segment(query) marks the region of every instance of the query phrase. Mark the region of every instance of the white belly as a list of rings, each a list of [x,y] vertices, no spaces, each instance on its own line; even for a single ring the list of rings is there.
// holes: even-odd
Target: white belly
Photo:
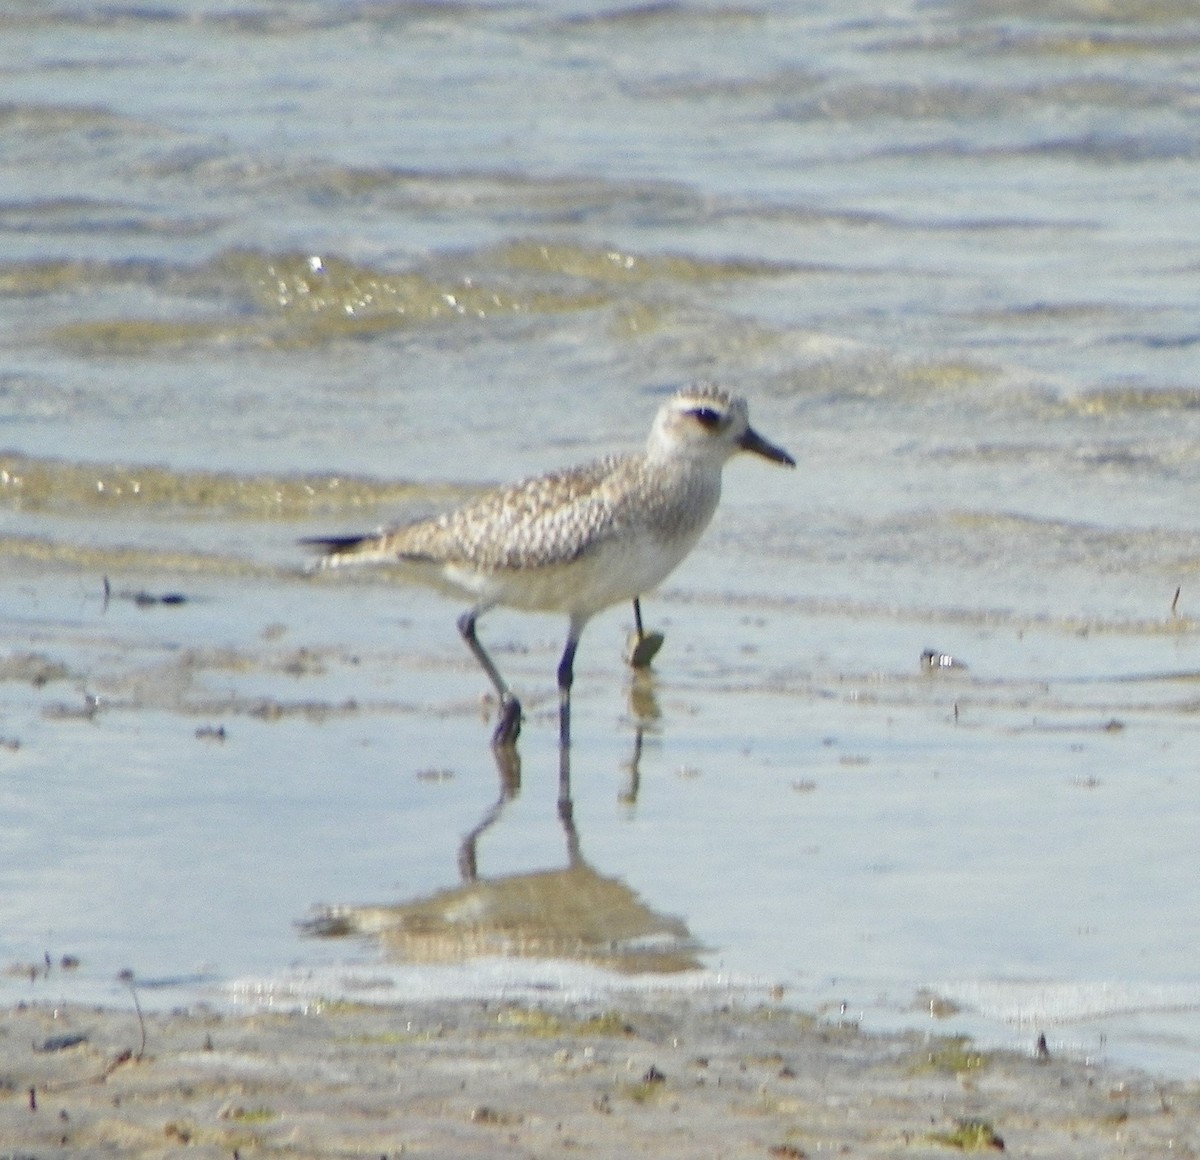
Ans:
[[[679,564],[695,544],[702,528],[692,533],[665,541],[646,535],[611,539],[567,564],[483,573],[456,564],[445,567],[444,578],[484,604],[493,604],[529,611],[555,611],[586,618],[614,604],[635,598],[657,586]]]

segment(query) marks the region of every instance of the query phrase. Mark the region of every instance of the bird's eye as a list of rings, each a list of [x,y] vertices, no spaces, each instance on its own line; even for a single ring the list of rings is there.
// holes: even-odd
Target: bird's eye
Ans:
[[[710,407],[697,407],[690,412],[695,418],[706,430],[713,431],[720,426],[722,419],[721,413]]]

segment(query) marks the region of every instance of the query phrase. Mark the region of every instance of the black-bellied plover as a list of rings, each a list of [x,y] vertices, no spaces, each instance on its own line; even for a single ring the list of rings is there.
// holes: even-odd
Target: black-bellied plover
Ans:
[[[476,635],[477,618],[495,606],[568,615],[568,638],[556,673],[560,697],[560,740],[569,745],[573,662],[583,628],[594,614],[617,603],[632,599],[640,631],[640,595],[658,585],[688,554],[712,518],[720,498],[723,464],[738,451],[749,451],[794,468],[792,456],[751,429],[745,400],[706,384],[678,390],[658,411],[645,450],[517,482],[494,490],[442,516],[362,536],[305,540],[324,551],[323,565],[407,563],[428,570],[430,578],[459,590],[475,602],[458,620],[459,631],[500,697],[500,712],[492,743],[510,745],[520,732],[521,706]]]

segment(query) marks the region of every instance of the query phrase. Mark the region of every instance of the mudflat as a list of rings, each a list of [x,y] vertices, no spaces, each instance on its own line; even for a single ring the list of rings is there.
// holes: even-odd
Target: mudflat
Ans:
[[[20,1004],[0,1014],[0,1157],[224,1157],[536,1157],[583,1155],[599,1157],[943,1157],[970,1150],[1039,1157],[1184,1156],[1200,1154],[1200,1088],[1050,1055],[981,1052],[964,1040],[918,1034],[873,1036],[774,1004],[716,1006],[674,997],[616,997],[606,1002],[538,1005],[461,1000],[384,1006],[339,1002],[295,1012],[228,1013],[202,1009],[154,1014],[87,1007]]]

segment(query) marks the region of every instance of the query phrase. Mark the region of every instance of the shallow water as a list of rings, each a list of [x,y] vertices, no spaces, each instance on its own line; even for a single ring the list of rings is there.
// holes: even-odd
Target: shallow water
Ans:
[[[1195,56],[1200,30],[1190,6],[1149,0],[1119,13],[1092,4],[772,5],[648,6],[168,3],[157,7],[12,5],[0,19],[0,254],[0,588],[6,620],[0,762],[0,960],[18,965],[75,955],[82,966],[5,990],[105,988],[122,967],[178,996],[192,988],[376,958],[375,945],[301,936],[315,905],[407,904],[459,885],[459,845],[498,802],[481,678],[452,629],[457,606],[402,582],[307,577],[298,537],[350,531],[443,508],[481,485],[639,444],[663,392],[699,375],[746,393],[757,428],[798,457],[796,474],[735,461],[714,528],[646,612],[667,637],[650,690],[635,686],[619,657],[630,614],[616,609],[590,626],[579,657],[572,776],[574,836],[559,819],[552,679],[563,628],[556,620],[489,615],[482,632],[529,705],[519,791],[477,842],[480,875],[508,879],[565,866],[572,842],[598,878],[630,888],[654,917],[683,923],[704,966],[885,1025],[962,1007],[937,1027],[1102,1053],[1191,1074],[1198,1068],[1195,728],[1200,655],[1194,583],[1200,560],[1195,211],[1200,172]],[[924,672],[926,649],[966,665]]]

